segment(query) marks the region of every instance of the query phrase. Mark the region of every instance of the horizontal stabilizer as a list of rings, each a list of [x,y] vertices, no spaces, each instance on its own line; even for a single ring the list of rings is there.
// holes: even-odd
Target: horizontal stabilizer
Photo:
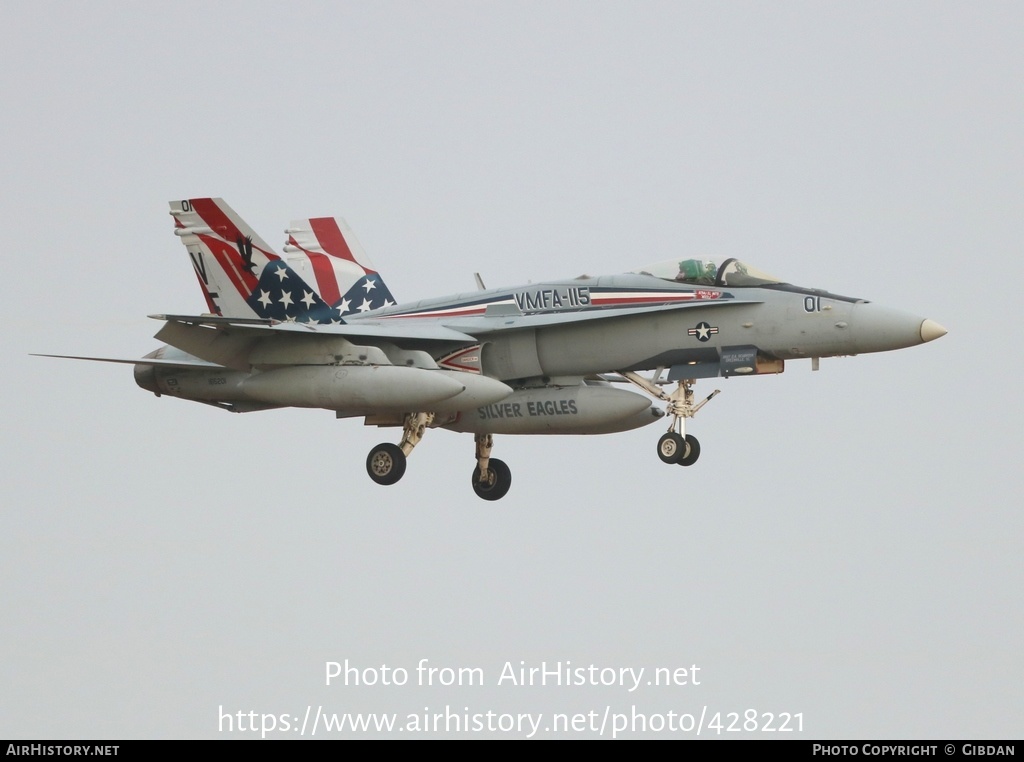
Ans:
[[[190,316],[186,315],[160,314],[150,314],[149,318],[163,321],[184,323],[196,325],[209,325],[213,326],[222,325],[272,325],[282,322],[267,318],[254,318],[224,317],[213,315]]]
[[[75,356],[33,353],[32,356],[104,362],[138,365],[148,365],[185,368],[203,368],[208,369],[223,368],[224,366],[196,359],[188,360],[167,360],[152,358],[139,358],[133,359]]]

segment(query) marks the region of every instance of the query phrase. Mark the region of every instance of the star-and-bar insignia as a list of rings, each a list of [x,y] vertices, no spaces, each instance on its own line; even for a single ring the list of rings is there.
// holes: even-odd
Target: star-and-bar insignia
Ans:
[[[712,335],[718,334],[720,328],[711,326],[709,323],[701,321],[695,328],[688,329],[687,335],[696,337],[700,342],[705,342],[709,341]]]

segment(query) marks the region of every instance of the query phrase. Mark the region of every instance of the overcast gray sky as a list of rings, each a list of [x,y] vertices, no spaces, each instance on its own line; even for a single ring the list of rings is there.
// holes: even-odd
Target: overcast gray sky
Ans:
[[[800,714],[806,738],[1020,738],[1022,710],[1021,332],[1011,317],[1023,276],[1024,13],[1019,3],[196,3],[23,3],[6,1],[0,53],[0,187],[7,286],[4,300],[0,557],[0,738],[178,738],[231,736],[219,715],[241,713],[303,719],[306,712],[456,713],[544,713],[543,737],[555,713],[721,714]],[[704,452],[693,469],[666,468],[654,453],[659,426],[598,438],[498,437],[495,453],[513,468],[512,492],[493,505],[472,495],[473,438],[433,430],[412,456],[406,478],[388,489],[369,482],[363,464],[369,447],[398,435],[312,410],[235,415],[142,392],[125,366],[38,359],[30,351],[138,357],[156,347],[149,312],[203,310],[202,296],[167,212],[168,199],[221,195],[272,244],[293,217],[344,215],[400,301],[472,290],[475,270],[492,286],[619,271],[675,256],[736,256],[792,282],[867,298],[937,320],[950,330],[941,341],[894,353],[790,364],[782,376],[699,383],[697,391],[724,390],[691,424]],[[517,687],[498,679],[505,663],[645,668],[642,686]],[[408,686],[325,686],[326,661],[410,670]],[[438,667],[479,667],[485,685],[441,688],[415,685],[419,660]],[[646,686],[653,669],[699,666],[699,685]]]

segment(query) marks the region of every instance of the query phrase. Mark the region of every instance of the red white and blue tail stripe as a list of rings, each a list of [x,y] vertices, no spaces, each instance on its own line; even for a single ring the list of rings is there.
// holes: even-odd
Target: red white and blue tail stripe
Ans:
[[[293,220],[286,231],[288,238],[284,248],[289,264],[315,285],[320,298],[334,309],[339,316],[390,306],[395,303],[394,298],[348,226],[344,221],[329,217]]]
[[[175,232],[185,245],[205,298],[209,313],[221,317],[316,323],[342,323],[344,315],[364,312],[394,303],[394,299],[347,226],[331,218],[315,218],[293,221],[289,227],[284,256],[279,255],[220,198],[198,198],[170,201],[170,212],[175,221]]]
[[[242,220],[222,199],[207,198],[170,201],[170,212],[175,222],[175,233],[185,245],[211,314],[235,317],[254,317],[253,311],[247,302],[259,282],[261,273],[269,263],[279,261],[279,255]]]

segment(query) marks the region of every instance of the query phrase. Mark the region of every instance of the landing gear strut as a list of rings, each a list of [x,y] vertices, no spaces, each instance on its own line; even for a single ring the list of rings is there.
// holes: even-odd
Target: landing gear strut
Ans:
[[[391,485],[400,480],[405,473],[408,456],[423,437],[426,428],[433,422],[434,413],[411,413],[405,415],[403,422],[403,436],[399,445],[383,443],[371,449],[366,462],[367,473],[373,481],[382,485]]]
[[[694,464],[700,456],[700,444],[694,436],[685,433],[685,419],[694,417],[699,410],[721,391],[715,390],[700,402],[694,405],[693,379],[680,379],[677,388],[670,394],[661,389],[657,384],[631,371],[625,371],[620,373],[626,379],[650,394],[666,402],[668,406],[666,412],[670,419],[669,431],[659,439],[657,449],[659,458],[666,463],[687,466]]]
[[[490,453],[493,446],[493,437],[489,434],[475,434],[477,464],[472,475],[472,485],[475,493],[484,500],[494,501],[500,499],[506,495],[511,485],[511,472],[508,466],[502,461],[496,458],[491,458]]]

